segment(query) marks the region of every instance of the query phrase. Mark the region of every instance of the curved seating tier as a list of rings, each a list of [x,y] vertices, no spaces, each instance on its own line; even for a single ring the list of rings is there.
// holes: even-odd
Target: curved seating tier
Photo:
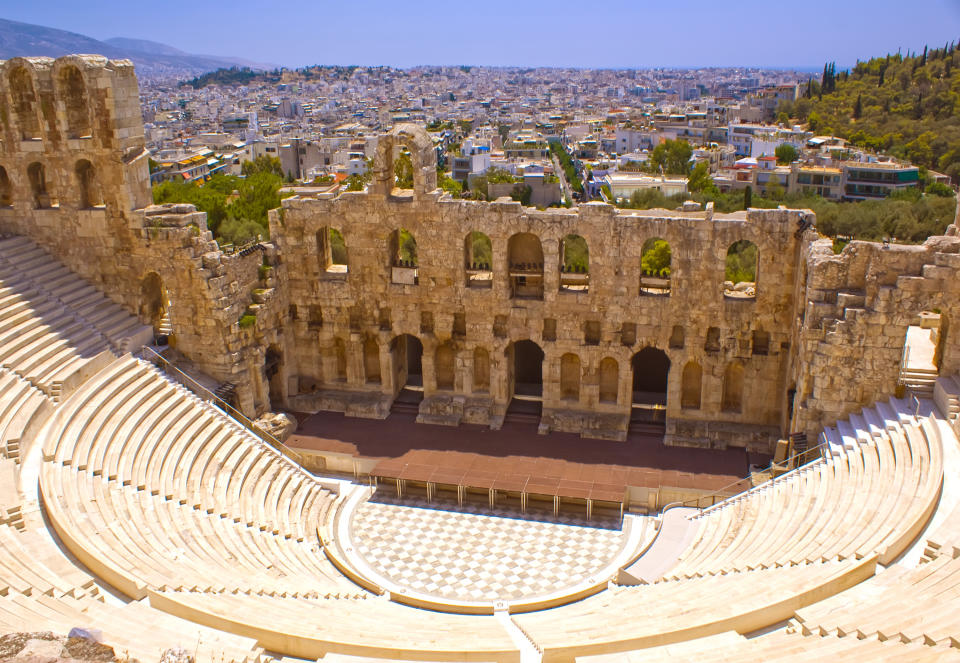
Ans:
[[[710,635],[734,629],[740,632],[749,632],[789,618],[797,607],[806,605],[852,586],[873,574],[876,562],[876,556],[860,560],[828,561],[771,569],[727,573],[610,590],[576,603],[540,612],[514,616],[514,620],[527,636],[543,650],[543,661],[567,661],[579,656],[624,651]]]
[[[28,238],[18,236],[0,240],[0,285],[9,284],[12,291],[32,292],[31,299],[49,311],[49,304],[72,317],[83,326],[83,331],[75,340],[97,341],[117,352],[126,352],[152,341],[153,333],[151,328],[139,322],[136,318],[89,283],[81,278]]]
[[[898,640],[882,640],[876,637],[860,640],[855,637],[809,637],[798,633],[778,632],[758,637],[745,638],[732,630],[721,634],[673,644],[626,652],[577,658],[577,663],[677,663],[683,661],[697,661],[701,663],[742,663],[746,661],[776,661],[780,663],[807,663],[811,661],[842,661],[846,663],[941,663],[960,660],[960,651],[947,643],[931,646],[920,643],[904,643]]]
[[[254,662],[263,660],[263,649],[252,639],[226,633],[181,619],[139,602],[133,602],[120,606],[92,598],[54,597],[42,594],[36,595],[11,594],[0,597],[0,634],[15,631],[38,631],[38,625],[43,625],[43,630],[52,630],[67,634],[74,626],[94,624],[103,633],[104,641],[113,647],[119,660],[159,661],[167,649],[178,646],[188,651],[199,661],[221,661]]]
[[[896,401],[871,408],[826,432],[826,457],[725,501],[693,517],[699,524],[698,536],[667,576],[673,578],[738,569],[763,568],[833,557],[861,557],[877,551],[881,564],[887,564],[898,557],[924,528],[937,504],[943,480],[943,452],[935,424],[925,417],[917,418],[907,413],[903,404]]]
[[[76,555],[130,596],[142,598],[147,587],[200,587],[285,594],[354,595],[358,590],[327,561],[320,550],[316,531],[336,497],[303,471],[188,392],[164,379],[151,365],[127,357],[118,360],[92,378],[60,406],[44,429],[44,460],[40,484],[50,518],[61,537]]]
[[[332,600],[204,592],[163,591],[151,593],[151,603],[170,612],[213,627],[253,637],[268,650],[280,651],[300,658],[315,659],[328,653],[407,660],[520,662],[520,651],[497,617],[440,613],[410,608],[384,599],[348,602]]]

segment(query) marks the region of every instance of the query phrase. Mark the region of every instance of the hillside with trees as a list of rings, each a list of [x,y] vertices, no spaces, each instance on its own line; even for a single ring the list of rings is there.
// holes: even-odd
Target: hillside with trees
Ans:
[[[858,63],[849,70],[837,71],[834,63],[826,64],[819,81],[811,78],[803,90],[803,96],[794,103],[782,103],[778,115],[782,120],[785,116],[806,124],[817,134],[832,134],[845,138],[857,146],[887,153],[920,166],[950,175],[954,184],[960,183],[960,55],[954,43],[935,48],[925,48],[922,53],[890,54]]]

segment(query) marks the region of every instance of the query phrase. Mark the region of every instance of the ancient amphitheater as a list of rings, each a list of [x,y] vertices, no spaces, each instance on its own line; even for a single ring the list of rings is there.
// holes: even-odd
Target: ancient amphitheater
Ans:
[[[960,240],[956,224],[919,247],[852,242],[839,254],[815,232],[813,216],[797,210],[623,212],[600,203],[540,211],[509,201],[482,203],[451,199],[436,189],[433,148],[425,132],[405,124],[380,137],[373,181],[367,191],[286,199],[271,215],[271,240],[230,253],[218,249],[201,214],[188,205],[152,207],[134,67],[95,56],[6,60],[0,72],[0,632],[96,628],[117,652],[148,662],[179,644],[201,661],[272,659],[486,661],[960,660],[960,337],[950,325],[960,317]],[[305,413],[326,411],[381,438],[405,429],[462,440],[509,435],[512,417],[530,421],[531,438],[630,451],[643,427],[660,426],[656,446],[672,453],[776,457],[766,474],[718,491],[675,477],[653,486],[609,470],[588,480],[546,460],[519,483],[515,472],[452,468],[285,446],[248,420],[275,408]],[[760,251],[755,283],[724,283],[724,261],[729,245],[745,239]],[[641,273],[641,246],[655,236],[673,247],[669,278]],[[392,159],[401,145],[412,153],[415,189],[394,189]],[[562,270],[564,245],[573,235],[589,247],[589,269]],[[334,229],[345,242],[347,259],[336,263],[330,246]],[[401,250],[400,229],[417,241],[416,257]],[[489,246],[490,261],[473,254],[478,241]],[[914,336],[927,343],[910,355]]]

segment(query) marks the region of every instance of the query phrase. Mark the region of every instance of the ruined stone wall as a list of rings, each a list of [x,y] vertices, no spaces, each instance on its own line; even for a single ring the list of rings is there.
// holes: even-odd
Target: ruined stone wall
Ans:
[[[834,254],[829,240],[816,241],[807,255],[806,304],[800,324],[798,353],[794,372],[797,394],[792,428],[816,436],[825,425],[830,425],[867,405],[895,394],[908,325],[920,324],[920,312],[934,310],[941,312],[941,343],[937,356],[941,376],[960,372],[960,335],[955,327],[960,314],[960,240],[953,225],[946,236],[932,237],[920,246],[883,245],[879,243],[855,241],[847,245],[839,256]]]
[[[0,63],[0,232],[28,235],[147,323],[153,322],[145,310],[143,285],[150,272],[160,275],[178,348],[202,370],[219,380],[239,383],[239,400],[250,415],[270,406],[256,401],[247,355],[257,355],[253,342],[236,324],[251,300],[262,255],[226,256],[220,252],[206,227],[205,215],[188,205],[153,207],[137,84],[132,62],[85,55],[56,58],[16,58]]]
[[[409,334],[422,342],[424,401],[420,408],[421,420],[455,424],[464,421],[498,425],[513,395],[512,354],[516,342],[531,339],[543,350],[543,424],[550,429],[574,431],[594,436],[623,438],[630,417],[633,377],[631,358],[646,346],[662,350],[670,359],[667,407],[668,443],[707,445],[746,444],[765,450],[784,425],[787,367],[796,302],[796,277],[804,242],[795,235],[802,211],[758,210],[730,215],[654,211],[627,213],[601,203],[540,211],[502,200],[492,203],[455,200],[436,191],[390,192],[384,185],[326,200],[287,199],[271,219],[271,235],[282,258],[279,268],[289,315],[284,341],[288,360],[284,364],[287,405],[304,409],[333,408],[364,416],[385,416],[401,380],[403,358],[395,351],[398,335]],[[543,246],[543,299],[513,298],[507,252],[510,238],[522,233],[533,235]],[[723,291],[726,253],[732,242],[747,238],[759,247],[759,275],[755,299],[726,297]],[[640,294],[641,250],[646,239],[662,237],[673,247],[669,296]],[[560,265],[563,238],[571,233],[584,237],[589,249],[588,292],[562,290]],[[485,233],[492,243],[492,285],[488,288],[469,287],[465,241],[471,230]],[[394,283],[392,234],[401,227],[415,236],[419,261],[415,284]],[[733,361],[743,367],[744,388],[739,411],[722,409],[723,376]],[[681,381],[684,365],[696,361],[702,371],[701,406],[681,408]],[[347,252],[347,273],[327,268],[322,239],[331,227],[343,235]],[[616,362],[616,398],[612,403],[600,400],[600,363],[608,358]],[[579,393],[561,388],[562,356],[574,355],[580,364],[572,368]],[[489,387],[476,387],[474,358],[489,356]],[[435,362],[451,361],[455,364],[453,385],[446,384]],[[715,328],[716,338],[708,340],[708,329]]]

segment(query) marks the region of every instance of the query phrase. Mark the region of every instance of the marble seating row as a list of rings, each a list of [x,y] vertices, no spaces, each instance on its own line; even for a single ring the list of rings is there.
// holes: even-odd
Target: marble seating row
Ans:
[[[943,480],[943,455],[939,434],[929,418],[909,416],[901,403],[879,404],[827,431],[825,457],[704,511],[693,518],[699,528],[695,541],[668,574],[671,578],[745,568],[762,568],[822,558],[861,557],[878,551],[881,564],[887,564],[901,554],[928,521],[937,504]]]

